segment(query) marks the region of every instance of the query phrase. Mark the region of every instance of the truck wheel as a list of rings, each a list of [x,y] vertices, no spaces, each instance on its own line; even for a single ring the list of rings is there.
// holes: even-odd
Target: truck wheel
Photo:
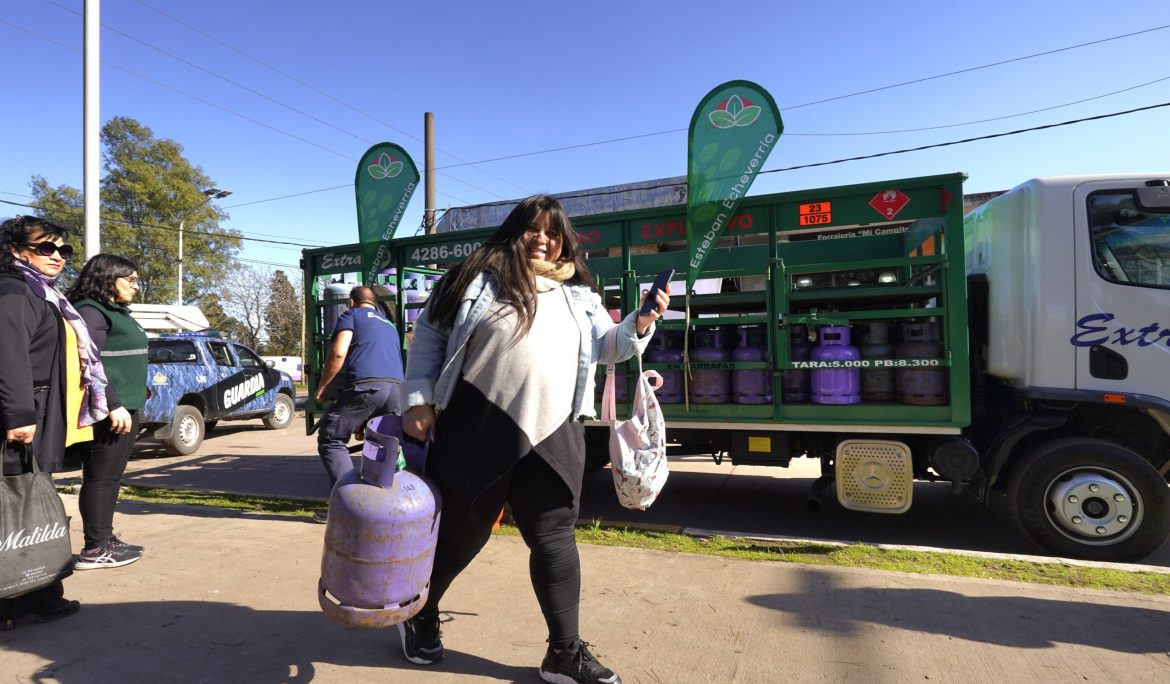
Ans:
[[[1015,523],[1030,540],[1048,551],[1061,556],[1104,561],[1131,561],[1143,558],[1158,548],[1170,533],[1170,493],[1166,482],[1152,466],[1133,451],[1103,440],[1088,438],[1065,438],[1043,444],[1016,467],[1008,485],[1009,502]]]
[[[172,423],[171,436],[165,441],[169,452],[175,455],[187,455],[193,453],[200,447],[204,437],[204,430],[205,426],[202,414],[196,407],[188,405],[180,405],[176,407]]]
[[[267,427],[275,430],[287,428],[291,423],[295,410],[295,406],[292,398],[285,394],[278,394],[273,411],[263,419]]]

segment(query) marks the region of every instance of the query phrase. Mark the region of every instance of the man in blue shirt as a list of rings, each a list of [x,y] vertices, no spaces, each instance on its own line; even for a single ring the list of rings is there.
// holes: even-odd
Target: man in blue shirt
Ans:
[[[343,389],[324,414],[318,432],[318,450],[333,486],[340,477],[353,468],[348,448],[349,438],[373,416],[400,413],[398,387],[404,376],[399,333],[378,307],[373,290],[359,285],[351,291],[347,310],[339,316],[334,327],[332,347],[326,359],[316,394],[317,403],[322,403],[330,384],[339,373],[343,374]]]

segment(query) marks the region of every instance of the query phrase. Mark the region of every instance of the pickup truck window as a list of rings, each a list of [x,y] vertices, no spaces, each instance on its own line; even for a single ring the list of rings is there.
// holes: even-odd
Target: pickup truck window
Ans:
[[[240,366],[246,368],[265,368],[266,364],[253,352],[249,349],[238,345],[234,345],[238,357],[240,362]]]
[[[1170,289],[1170,214],[1146,211],[1138,208],[1133,190],[1110,190],[1091,194],[1088,198],[1089,224],[1095,268],[1102,277],[1109,281],[1127,285]]]
[[[193,342],[184,340],[161,340],[157,339],[149,342],[148,347],[148,362],[154,364],[185,363],[198,363],[198,358],[196,348]]]
[[[233,361],[227,344],[222,342],[209,342],[208,344],[211,354],[217,365],[231,367],[235,365]]]

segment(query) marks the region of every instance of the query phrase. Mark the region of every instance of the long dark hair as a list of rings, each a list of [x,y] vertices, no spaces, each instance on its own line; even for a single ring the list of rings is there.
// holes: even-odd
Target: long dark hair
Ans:
[[[581,284],[594,288],[595,282],[587,267],[573,227],[561,204],[548,195],[534,195],[523,200],[512,210],[499,228],[473,253],[443,276],[428,303],[427,316],[438,328],[452,328],[462,295],[479,272],[488,271],[497,279],[500,290],[499,298],[511,304],[519,316],[518,332],[523,335],[530,329],[536,310],[536,293],[533,273],[522,239],[525,233],[539,218],[542,213],[548,213],[550,229],[558,230],[563,241],[558,263],[574,262],[575,274],[565,284]]]
[[[18,249],[28,243],[31,234],[39,228],[45,238],[67,238],[69,233],[68,229],[43,218],[29,215],[18,215],[3,222],[0,226],[0,270],[8,271],[13,270],[13,264],[16,259],[12,253],[12,249]]]
[[[99,253],[90,259],[82,268],[76,282],[66,295],[70,302],[76,302],[86,298],[101,302],[116,302],[116,278],[129,276],[138,270],[136,264],[127,258],[111,254]]]

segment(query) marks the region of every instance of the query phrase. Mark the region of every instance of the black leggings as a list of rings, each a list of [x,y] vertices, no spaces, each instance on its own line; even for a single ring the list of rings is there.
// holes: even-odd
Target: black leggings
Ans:
[[[457,575],[470,563],[491,536],[491,529],[505,502],[510,503],[512,516],[530,551],[529,565],[531,582],[547,624],[550,644],[558,648],[569,646],[579,638],[580,566],[574,531],[579,508],[568,488],[552,468],[536,453],[529,453],[470,505],[438,482],[443,501],[439,533],[428,601],[419,616],[437,618],[439,601]]]
[[[121,478],[127,465],[130,452],[136,437],[140,413],[134,410],[130,433],[117,435],[111,431],[111,420],[107,418],[94,425],[94,441],[82,444],[81,455],[83,470],[82,488],[79,497],[79,509],[81,514],[86,548],[94,548],[108,541],[113,535],[113,515],[119,492]]]

